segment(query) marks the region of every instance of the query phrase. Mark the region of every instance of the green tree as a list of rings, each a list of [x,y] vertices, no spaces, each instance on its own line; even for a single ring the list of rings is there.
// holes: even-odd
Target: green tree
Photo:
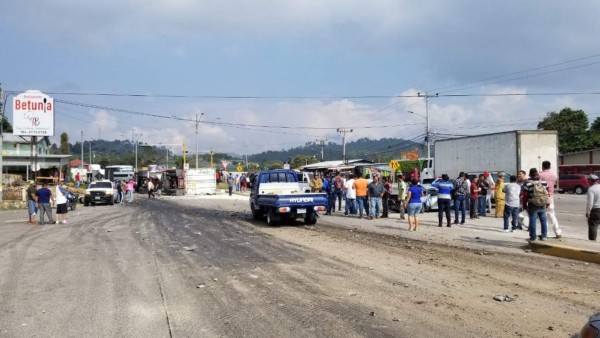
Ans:
[[[597,133],[600,133],[600,117],[597,117],[592,123],[590,127],[590,131]]]
[[[60,154],[70,154],[70,148],[68,135],[66,132],[62,132],[60,136]]]
[[[555,130],[558,132],[559,148],[559,152],[566,153],[588,148],[591,142],[588,131],[589,121],[587,114],[582,110],[573,110],[569,107],[565,107],[559,112],[549,112],[543,120],[538,123],[538,129],[549,130]]]
[[[283,162],[281,161],[274,161],[268,164],[268,169],[283,169]]]
[[[12,126],[8,120],[5,116],[2,116],[2,130],[3,132],[12,133],[13,131],[13,130]]]
[[[291,165],[292,168],[297,169],[303,166],[310,164],[317,163],[318,161],[316,157],[312,156],[302,155],[298,155],[292,160]]]

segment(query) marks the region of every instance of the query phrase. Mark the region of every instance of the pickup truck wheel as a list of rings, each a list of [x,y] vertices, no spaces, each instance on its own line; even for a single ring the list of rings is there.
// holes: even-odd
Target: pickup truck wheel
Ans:
[[[315,225],[317,221],[316,215],[311,215],[307,214],[304,219],[306,225]]]
[[[255,220],[259,220],[261,218],[262,214],[262,213],[259,208],[259,210],[255,209],[255,207],[254,204],[251,205],[252,217]]]
[[[114,205],[115,204],[114,199],[111,199],[109,203],[110,205]]]
[[[84,202],[84,206],[86,207],[89,206],[89,202]]]
[[[273,209],[271,207],[267,213],[267,223],[269,226],[273,226],[277,224],[277,223],[274,218],[275,218],[275,213]]]

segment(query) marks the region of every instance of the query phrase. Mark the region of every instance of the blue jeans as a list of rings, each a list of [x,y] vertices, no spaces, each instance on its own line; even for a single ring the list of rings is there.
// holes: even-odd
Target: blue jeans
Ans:
[[[367,198],[366,196],[357,196],[356,201],[358,205],[359,212],[359,216],[362,217],[363,215],[363,211],[366,211],[368,214],[368,210],[366,206]]]
[[[506,204],[503,217],[504,221],[504,230],[508,230],[509,228],[509,218],[511,218],[511,225],[512,225],[511,229],[514,230],[517,228],[518,216],[520,207],[511,207],[507,205]]]
[[[335,197],[332,193],[328,193],[327,196],[328,203],[327,206],[326,212],[327,214],[331,214],[332,210],[333,212],[335,208]]]
[[[539,217],[541,225],[541,234],[542,238],[547,238],[547,228],[546,209],[545,207],[529,206],[527,211],[529,215],[529,233],[530,239],[536,239],[536,219]]]
[[[459,217],[459,209],[461,212],[461,223],[465,223],[466,209],[466,203],[465,196],[463,195],[456,195],[454,201],[455,219],[455,223],[458,223]]]
[[[382,199],[379,197],[371,197],[370,202],[370,216],[373,217],[378,217],[380,211],[382,211]]]
[[[355,199],[350,199],[346,197],[344,215],[352,214],[356,214],[356,210],[357,208]]]
[[[478,199],[478,212],[480,216],[485,216],[486,208],[486,196],[479,196]]]

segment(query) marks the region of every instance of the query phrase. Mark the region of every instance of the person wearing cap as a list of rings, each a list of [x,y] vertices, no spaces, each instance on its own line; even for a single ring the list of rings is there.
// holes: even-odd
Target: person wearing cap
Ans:
[[[33,180],[29,182],[30,186],[27,188],[26,193],[27,197],[28,215],[29,217],[28,224],[35,224],[36,220],[37,207],[36,206],[37,202],[37,198],[36,194],[37,188]]]
[[[57,219],[56,224],[62,223],[65,224],[67,223],[67,215],[68,211],[67,204],[67,194],[68,192],[66,188],[64,179],[60,179],[59,184],[56,188],[56,207]]]
[[[595,183],[588,189],[587,196],[586,213],[586,217],[588,221],[588,239],[596,242],[597,236],[598,227],[600,224],[600,181],[598,176],[594,175],[590,175],[590,179]]]

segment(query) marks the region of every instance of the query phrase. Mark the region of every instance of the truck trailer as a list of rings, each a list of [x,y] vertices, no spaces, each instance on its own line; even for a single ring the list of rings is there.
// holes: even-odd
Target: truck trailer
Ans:
[[[557,171],[558,145],[558,132],[551,130],[546,131],[536,130],[517,130],[513,131],[479,135],[435,141],[434,145],[435,153],[434,172],[437,177],[447,173],[451,178],[457,177],[460,172],[471,173],[496,172],[503,172],[515,176],[520,169],[528,173],[530,168],[536,168],[541,172],[542,161],[551,161],[551,169],[556,175]]]

